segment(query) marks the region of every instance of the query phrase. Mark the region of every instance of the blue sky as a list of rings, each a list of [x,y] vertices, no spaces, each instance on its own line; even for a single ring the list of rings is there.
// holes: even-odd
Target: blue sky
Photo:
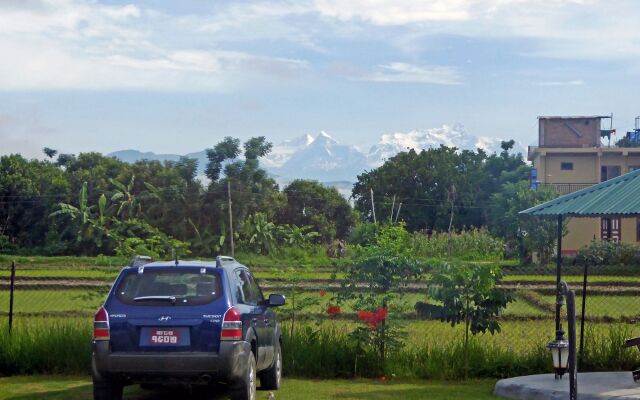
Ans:
[[[376,142],[382,134],[462,123],[473,135],[514,138],[526,145],[536,141],[537,115],[614,114],[617,130],[629,130],[640,111],[638,88],[640,81],[640,8],[635,0],[456,0],[402,1],[370,0],[170,1],[1,0],[0,8],[0,154],[19,152],[38,157],[44,145],[66,152],[103,151],[133,148],[147,151],[187,153],[210,147],[226,135],[244,138],[264,134],[273,142],[324,130],[342,142],[366,147]]]

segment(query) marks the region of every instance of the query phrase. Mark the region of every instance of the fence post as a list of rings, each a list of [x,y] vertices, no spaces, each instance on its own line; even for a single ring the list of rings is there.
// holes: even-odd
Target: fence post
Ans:
[[[589,263],[585,262],[584,269],[584,274],[582,296],[581,322],[580,333],[580,344],[579,353],[580,357],[583,357],[584,347],[584,337],[585,317],[586,313],[585,311],[586,305],[587,291],[588,269],[588,264]]]
[[[15,261],[12,261],[11,269],[10,288],[10,293],[9,316],[9,333],[10,335],[12,331],[13,315],[14,296],[15,282],[15,272],[16,268]]]

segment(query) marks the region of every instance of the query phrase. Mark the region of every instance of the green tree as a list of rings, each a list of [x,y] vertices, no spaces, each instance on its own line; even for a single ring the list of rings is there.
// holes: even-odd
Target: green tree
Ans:
[[[516,183],[506,183],[502,186],[501,191],[492,195],[489,207],[489,229],[492,234],[505,238],[511,247],[517,246],[520,250],[521,258],[525,259],[534,251],[539,253],[541,262],[545,264],[549,262],[553,254],[557,237],[557,223],[555,219],[537,218],[519,215],[519,212],[557,197],[557,192],[549,187],[540,187],[535,191],[531,190],[527,181],[521,181]]]
[[[489,332],[493,334],[500,331],[500,327],[497,317],[512,299],[510,294],[497,286],[502,277],[501,267],[495,265],[487,264],[474,265],[466,264],[455,265],[443,262],[439,264],[431,271],[430,290],[431,299],[442,303],[443,318],[453,326],[461,323],[465,323],[464,352],[464,375],[466,380],[469,370],[469,333],[473,334]]]
[[[51,159],[58,153],[58,151],[54,149],[48,147],[44,147],[43,150],[44,154]]]
[[[454,226],[477,226],[482,224],[481,210],[476,207],[479,193],[479,184],[483,176],[483,162],[486,157],[484,152],[457,151],[457,149],[443,146],[436,149],[423,150],[419,154],[413,150],[401,153],[389,159],[380,167],[358,176],[358,181],[354,185],[352,194],[357,208],[369,221],[373,220],[371,211],[370,190],[373,189],[378,220],[388,220],[391,216],[391,209],[394,205],[396,214],[400,201],[402,204],[399,217],[407,223],[407,228],[411,231],[424,229],[447,230],[451,215],[450,192],[452,187],[456,187]]]
[[[0,236],[5,236],[5,240],[18,248],[28,252],[40,252],[46,254],[58,254],[64,251],[66,241],[74,239],[63,237],[57,233],[61,227],[46,217],[57,207],[57,202],[70,200],[71,192],[70,185],[63,171],[49,161],[28,160],[17,154],[0,157]]]
[[[286,197],[286,202],[278,211],[276,215],[276,222],[280,224],[293,224],[299,226],[310,226],[312,230],[319,233],[319,237],[325,242],[329,242],[336,238],[345,240],[356,221],[355,213],[347,201],[335,188],[327,187],[316,181],[298,179],[293,181],[284,188],[283,192]]]
[[[216,228],[215,235],[229,235],[223,231],[224,226],[220,221],[228,221],[228,185],[230,186],[234,226],[241,226],[243,221],[250,215],[262,212],[267,220],[272,222],[284,196],[278,190],[278,186],[259,165],[258,157],[266,155],[272,146],[264,137],[250,138],[244,145],[244,160],[238,158],[241,151],[239,139],[228,137],[207,151],[208,162],[205,172],[211,181],[204,196],[202,212],[209,217],[211,222]],[[224,169],[224,178],[220,175]]]
[[[367,220],[372,221],[372,208],[370,196],[370,189],[374,192],[375,209],[379,221],[388,220],[391,216],[392,207],[396,215],[401,201],[399,219],[406,221],[409,231],[424,230],[447,231],[451,222],[455,230],[471,227],[481,227],[487,224],[486,206],[491,196],[506,182],[516,182],[527,178],[530,168],[526,166],[520,154],[512,154],[513,141],[502,142],[502,153],[488,155],[482,150],[470,151],[442,146],[417,152],[413,150],[400,153],[386,161],[382,166],[359,175],[352,192],[356,207]]]

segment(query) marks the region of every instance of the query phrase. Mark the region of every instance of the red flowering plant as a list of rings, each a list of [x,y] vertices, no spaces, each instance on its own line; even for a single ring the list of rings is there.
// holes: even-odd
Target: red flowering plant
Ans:
[[[376,230],[374,238],[368,242],[366,246],[355,246],[353,263],[346,267],[345,276],[341,283],[341,289],[337,297],[338,301],[349,301],[358,312],[358,320],[362,323],[351,334],[362,353],[370,354],[372,350],[377,356],[383,370],[387,352],[390,348],[400,347],[403,335],[400,315],[403,293],[403,289],[422,274],[422,268],[413,255],[410,246],[410,236],[403,224],[382,225]]]
[[[311,314],[318,328],[322,325],[323,318],[325,313],[332,319],[341,314],[341,310],[339,306],[331,304],[332,298],[331,293],[323,289],[319,290],[318,294],[309,296],[292,287],[287,297],[287,306],[279,310],[279,313],[283,314],[290,320],[289,327],[289,333],[292,338],[297,323],[299,315],[309,316],[309,309],[316,310]]]
[[[335,317],[341,313],[341,309],[339,306],[335,305],[329,305],[326,310],[326,314],[327,313],[329,317]]]

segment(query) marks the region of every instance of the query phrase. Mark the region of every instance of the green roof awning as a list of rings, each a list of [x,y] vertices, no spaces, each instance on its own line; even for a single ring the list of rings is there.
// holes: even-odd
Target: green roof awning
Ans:
[[[520,212],[519,214],[537,216],[554,216],[563,215],[583,217],[640,215],[640,169],[606,181],[573,193],[568,194]]]

